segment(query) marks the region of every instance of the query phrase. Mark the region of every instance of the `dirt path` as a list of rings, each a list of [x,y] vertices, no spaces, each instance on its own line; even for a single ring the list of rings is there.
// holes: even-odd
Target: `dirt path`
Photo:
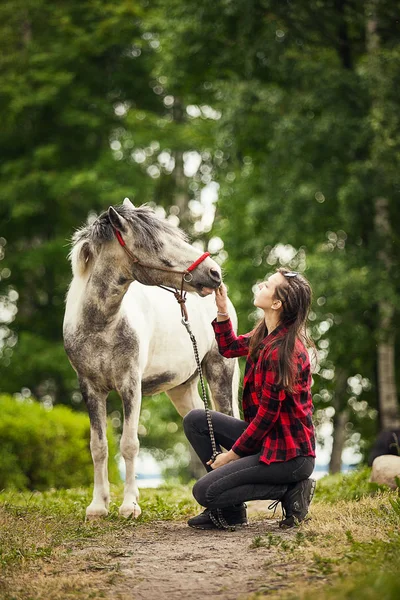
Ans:
[[[190,529],[184,524],[171,522],[155,524],[136,532],[133,539],[126,539],[121,546],[120,565],[120,580],[114,587],[111,596],[120,599],[136,598],[134,600],[158,600],[167,597],[174,600],[199,600],[205,598],[219,598],[225,600],[234,600],[247,597],[252,593],[266,589],[266,584],[270,590],[282,587],[282,570],[275,576],[267,570],[265,562],[271,560],[273,552],[269,549],[263,548],[250,549],[251,544],[255,536],[270,532],[276,533],[277,525],[275,521],[270,520],[266,523],[253,521],[248,527],[232,532],[218,531],[213,533]]]
[[[32,564],[8,581],[7,592],[0,597],[15,600],[85,600],[93,599],[122,600],[238,600],[246,600],[257,592],[263,592],[271,598],[277,598],[278,592],[296,588],[296,582],[314,580],[320,576],[310,573],[293,552],[282,553],[277,546],[276,540],[293,544],[297,531],[280,531],[276,519],[266,518],[267,502],[251,502],[249,508],[250,525],[235,531],[202,531],[189,528],[185,522],[167,521],[156,521],[136,527],[111,532],[100,538],[84,538],[65,543],[55,554],[40,563]],[[255,545],[254,540],[263,535],[263,541],[268,540],[268,534],[273,534],[271,547]]]

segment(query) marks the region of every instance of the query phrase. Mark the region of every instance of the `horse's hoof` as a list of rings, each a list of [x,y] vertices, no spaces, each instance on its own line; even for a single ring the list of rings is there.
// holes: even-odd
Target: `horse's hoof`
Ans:
[[[104,517],[108,515],[108,511],[106,507],[93,505],[92,504],[87,507],[86,512],[86,519],[89,520],[93,520],[99,518]]]
[[[131,517],[135,519],[139,517],[141,513],[141,509],[139,505],[136,503],[132,503],[128,504],[122,504],[119,510],[119,514],[124,517],[127,518]]]

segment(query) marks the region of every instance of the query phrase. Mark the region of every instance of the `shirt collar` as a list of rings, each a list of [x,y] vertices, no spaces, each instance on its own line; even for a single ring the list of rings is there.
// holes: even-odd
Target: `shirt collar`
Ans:
[[[283,324],[279,324],[276,328],[266,335],[263,339],[263,344],[272,339],[275,338],[283,336],[287,332],[288,328]]]

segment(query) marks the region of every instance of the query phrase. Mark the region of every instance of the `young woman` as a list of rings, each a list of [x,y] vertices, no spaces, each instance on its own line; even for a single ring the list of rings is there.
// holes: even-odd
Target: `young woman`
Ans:
[[[205,410],[196,409],[187,414],[183,422],[185,434],[208,472],[194,484],[193,495],[206,510],[188,521],[189,526],[202,529],[224,528],[247,524],[245,500],[268,499],[281,502],[284,518],[280,523],[281,528],[292,527],[306,518],[315,487],[315,481],[309,478],[313,471],[315,460],[315,438],[312,417],[311,377],[309,356],[304,344],[309,341],[306,336],[306,322],[310,307],[312,294],[310,284],[301,274],[281,268],[264,282],[259,284],[253,304],[264,311],[264,316],[252,332],[239,336],[235,335],[229,318],[226,288],[223,284],[216,292],[217,318],[212,322],[220,353],[227,358],[247,356],[243,385],[243,421],[211,410],[211,416],[217,445],[229,451],[216,456],[214,463],[210,459],[212,452]]]

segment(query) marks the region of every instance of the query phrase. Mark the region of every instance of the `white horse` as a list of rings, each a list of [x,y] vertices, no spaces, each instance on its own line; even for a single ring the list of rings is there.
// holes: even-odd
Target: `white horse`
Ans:
[[[124,419],[120,448],[126,467],[124,498],[120,510],[120,515],[138,517],[141,512],[138,502],[139,494],[135,479],[135,460],[139,451],[137,431],[142,396],[166,391],[181,416],[203,405],[198,393],[198,377],[192,345],[188,334],[181,322],[180,309],[173,294],[154,286],[160,284],[178,289],[182,282],[182,273],[202,254],[188,243],[182,231],[157,217],[151,209],[145,206],[135,208],[128,199],[120,207],[111,207],[92,223],[77,231],[73,238],[73,245],[70,255],[73,277],[67,296],[64,323],[64,345],[70,361],[78,376],[81,391],[87,406],[90,419],[90,445],[94,466],[94,484],[93,499],[86,512],[88,518],[107,515],[110,497],[107,466],[108,454],[106,435],[106,400],[110,390],[117,390],[122,400]],[[224,359],[218,352],[211,323],[217,312],[211,292],[221,284],[221,269],[209,256],[192,271],[193,279],[184,285],[187,294],[187,307],[192,330],[197,340],[200,357],[213,400],[220,411],[238,416],[237,392],[238,370],[236,361]],[[125,251],[117,239],[117,231],[126,243]],[[236,326],[234,309],[230,305],[230,312]],[[132,254],[139,261],[133,263]]]

